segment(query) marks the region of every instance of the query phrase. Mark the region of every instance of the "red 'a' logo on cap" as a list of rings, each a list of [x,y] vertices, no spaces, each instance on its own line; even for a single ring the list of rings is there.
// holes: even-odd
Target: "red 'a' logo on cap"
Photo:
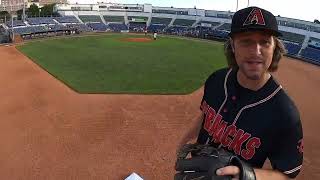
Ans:
[[[255,8],[255,9],[252,10],[246,19],[243,25],[243,26],[248,25],[256,24],[261,25],[265,25],[265,21],[262,13],[260,9]]]

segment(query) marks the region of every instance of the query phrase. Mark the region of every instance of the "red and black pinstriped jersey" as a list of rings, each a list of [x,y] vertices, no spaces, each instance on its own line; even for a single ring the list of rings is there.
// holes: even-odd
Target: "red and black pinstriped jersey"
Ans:
[[[222,69],[215,72],[205,81],[204,92],[200,108],[205,115],[202,124],[197,141],[202,144],[206,143],[210,143],[217,147],[221,146],[236,154],[254,167],[261,168],[268,157],[273,168],[278,170],[293,178],[299,174],[303,160],[303,144],[302,140],[303,136],[302,127],[299,113],[294,103],[282,88],[280,84],[271,76],[264,86],[257,91],[255,91],[242,87],[237,80],[237,69]]]

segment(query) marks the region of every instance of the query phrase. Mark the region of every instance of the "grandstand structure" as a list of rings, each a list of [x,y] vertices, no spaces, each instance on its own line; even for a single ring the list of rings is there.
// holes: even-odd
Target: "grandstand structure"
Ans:
[[[48,17],[28,18],[24,21],[18,20],[11,22],[7,22],[2,25],[4,28],[13,30],[14,33],[19,34],[25,39],[30,38],[56,35],[71,34],[75,32],[81,33],[86,32],[143,32],[146,30],[149,32],[155,32],[175,35],[217,40],[226,40],[230,31],[232,17],[234,13],[229,11],[220,11],[189,8],[157,7],[150,4],[126,4],[104,3],[99,3],[95,4],[56,4],[55,9],[60,15],[60,17]],[[283,41],[288,52],[287,55],[320,65],[320,24],[289,18],[281,17],[277,17],[279,28],[283,35],[280,39]]]

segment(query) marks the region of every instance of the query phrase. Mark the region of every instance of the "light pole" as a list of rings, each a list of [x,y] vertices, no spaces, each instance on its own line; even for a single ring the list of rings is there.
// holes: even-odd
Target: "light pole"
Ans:
[[[25,20],[25,0],[23,0],[23,10],[22,19],[24,23]]]
[[[237,0],[236,9],[237,12],[238,10],[238,0]]]

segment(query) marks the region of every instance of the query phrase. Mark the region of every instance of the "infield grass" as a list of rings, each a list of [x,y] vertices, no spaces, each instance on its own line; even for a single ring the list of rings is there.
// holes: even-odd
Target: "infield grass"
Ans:
[[[87,36],[48,40],[36,42],[32,42],[16,47],[22,52],[40,66],[52,75],[72,88],[79,93],[115,93],[138,94],[189,94],[201,87],[207,78],[214,70],[226,66],[226,62],[223,53],[223,44],[216,42],[210,42],[169,37],[162,37],[160,36],[158,40],[149,42],[124,42],[119,40],[123,38],[134,37],[145,37],[137,35],[119,34],[114,35],[107,34],[99,36]]]

